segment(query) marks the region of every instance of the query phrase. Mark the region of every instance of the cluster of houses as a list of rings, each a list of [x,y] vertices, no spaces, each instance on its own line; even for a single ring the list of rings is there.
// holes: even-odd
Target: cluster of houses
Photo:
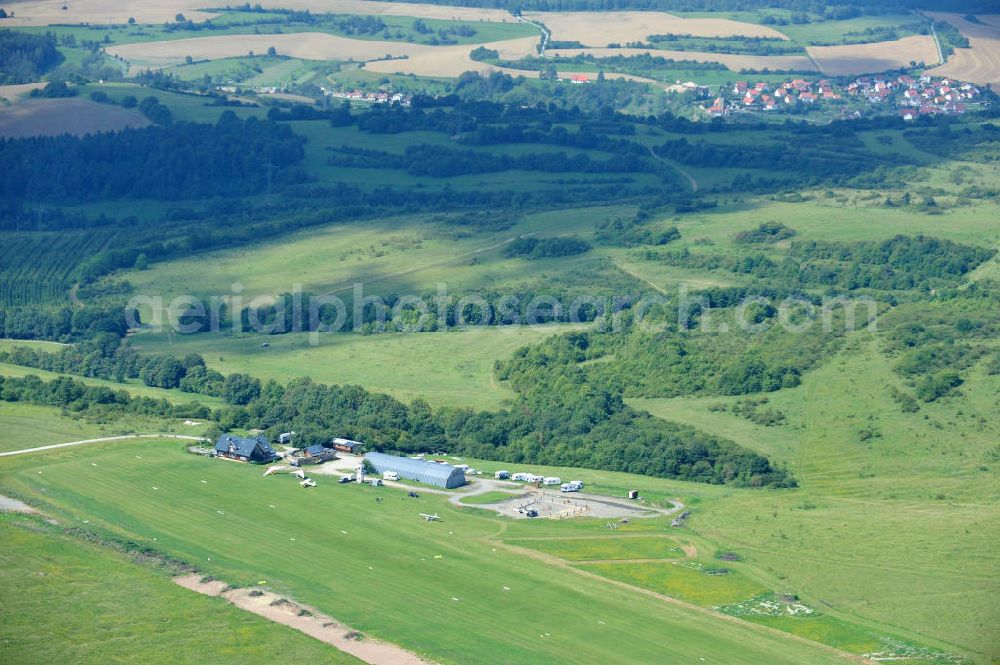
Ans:
[[[761,81],[754,83],[743,81],[736,82],[730,91],[720,90],[720,94],[706,110],[713,117],[724,116],[737,109],[772,111],[784,107],[793,107],[797,105],[813,105],[820,101],[836,101],[842,99],[842,95],[835,91],[832,83],[826,79],[813,82],[801,78],[778,84]]]
[[[959,114],[964,112],[968,103],[982,101],[983,94],[974,84],[926,75],[918,77],[903,75],[876,75],[859,77],[845,86],[837,86],[829,80],[809,81],[801,78],[777,84],[764,81],[755,82],[739,81],[729,89],[721,88],[719,94],[705,110],[711,117],[722,117],[739,110],[772,111],[783,109],[803,110],[823,103],[859,100],[877,109],[897,109],[904,120],[912,120],[920,115],[939,114]],[[855,115],[860,117],[860,112],[856,110]]]
[[[323,94],[333,98],[372,103],[375,104],[396,104],[407,107],[411,105],[412,100],[411,96],[396,92],[377,92],[357,90],[348,91],[330,90],[324,87],[321,87]]]
[[[892,77],[876,76],[860,77],[847,86],[846,91],[849,95],[861,97],[871,104],[895,107],[904,120],[913,120],[922,115],[947,114],[960,114],[965,112],[968,103],[980,103],[983,99],[982,92],[972,83],[956,81],[948,78],[934,77],[926,74],[916,78],[906,75]]]

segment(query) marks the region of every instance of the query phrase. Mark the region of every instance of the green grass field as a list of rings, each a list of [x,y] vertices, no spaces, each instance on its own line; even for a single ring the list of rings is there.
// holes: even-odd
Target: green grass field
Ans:
[[[244,303],[257,295],[290,292],[297,283],[306,292],[351,295],[355,283],[363,284],[364,294],[411,293],[436,293],[441,283],[451,294],[479,288],[500,288],[535,282],[548,285],[557,274],[583,267],[599,276],[602,262],[596,253],[532,261],[503,258],[500,249],[517,236],[530,233],[540,237],[562,235],[592,236],[596,222],[635,212],[633,206],[606,206],[528,213],[501,231],[472,231],[428,215],[396,217],[330,226],[294,234],[274,242],[197,255],[187,259],[152,265],[151,270],[127,272],[125,276],[135,287],[137,293],[162,295],[168,299],[179,294],[230,295],[234,283],[242,284]],[[253,264],[254,269],[249,273],[245,266]]]
[[[588,571],[699,605],[709,607],[736,602],[753,596],[765,590],[762,586],[737,572],[714,575],[674,562],[665,561],[661,563],[608,563],[580,564]]]
[[[685,556],[676,541],[667,537],[606,537],[602,538],[588,538],[520,540],[505,540],[509,544],[536,550],[560,558],[572,561],[588,561],[630,559],[671,559]]]
[[[803,24],[790,23],[776,28],[791,39],[805,46],[812,44],[829,44],[856,43],[866,41],[881,41],[885,39],[876,35],[868,37],[862,34],[865,30],[886,27],[894,28],[899,38],[919,33],[912,26],[926,24],[926,19],[916,14],[909,14],[884,14],[865,16],[842,20],[820,21]]]
[[[328,613],[367,634],[383,638],[445,663],[549,663],[572,651],[575,662],[590,663],[720,660],[729,663],[843,663],[840,657],[773,632],[727,622],[610,585],[582,584],[577,573],[506,550],[494,538],[503,532],[507,522],[452,509],[443,498],[426,496],[414,501],[391,489],[339,486],[328,480],[308,493],[285,477],[262,478],[260,468],[189,456],[177,442],[146,442],[53,451],[43,458],[0,460],[0,488],[37,504],[71,525],[87,518],[96,527],[158,547],[234,584],[267,579],[269,586]],[[441,512],[443,523],[425,523],[418,512]],[[553,530],[593,528],[586,521]],[[488,616],[494,630],[482,630],[482,618]],[[309,561],[308,565],[282,566],[287,561]],[[676,637],[664,643],[665,633]]]
[[[408,402],[418,397],[426,398],[432,405],[463,406],[495,410],[514,397],[513,391],[493,378],[493,363],[510,355],[516,349],[557,333],[581,328],[573,324],[559,325],[475,328],[466,330],[430,333],[360,335],[356,334],[320,334],[318,345],[312,345],[307,332],[268,337],[269,348],[261,347],[261,335],[234,337],[230,334],[167,335],[138,335],[133,338],[133,346],[143,352],[167,352],[180,356],[193,352],[201,354],[209,367],[224,373],[243,372],[284,381],[292,377],[308,376],[318,382],[333,384],[358,384],[374,391],[387,393]]]
[[[58,416],[53,408],[18,403],[0,402],[0,452],[23,449],[46,445],[115,435],[120,433],[124,423],[100,424]],[[135,427],[137,423],[130,422],[129,427]]]
[[[292,629],[281,626],[234,607],[220,599],[202,596],[173,584],[163,571],[133,562],[122,554],[63,535],[37,518],[0,514],[0,542],[4,565],[0,567],[0,595],[4,618],[0,628],[0,662],[29,665],[61,662],[98,665],[108,663],[163,663],[165,656],[173,663],[263,663],[303,661],[343,664],[362,663]]]

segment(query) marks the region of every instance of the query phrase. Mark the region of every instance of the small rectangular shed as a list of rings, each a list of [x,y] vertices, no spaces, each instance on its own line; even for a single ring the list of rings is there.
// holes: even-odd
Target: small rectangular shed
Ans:
[[[454,466],[380,453],[367,453],[364,458],[378,473],[395,472],[400,479],[410,480],[446,488],[460,487],[466,483],[464,471]]]

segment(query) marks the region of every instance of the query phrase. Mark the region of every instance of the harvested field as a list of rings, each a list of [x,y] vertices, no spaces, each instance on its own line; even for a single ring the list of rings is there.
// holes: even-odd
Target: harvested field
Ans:
[[[183,63],[188,55],[197,60],[213,60],[247,55],[251,51],[264,54],[273,45],[279,54],[307,60],[371,61],[365,67],[374,72],[414,74],[425,76],[456,77],[466,71],[490,71],[498,68],[471,60],[468,55],[474,47],[469,45],[434,46],[396,42],[351,39],[322,33],[295,33],[274,35],[229,35],[129,44],[112,47],[106,50],[128,61],[134,70],[146,67],[164,67]],[[486,48],[496,49],[502,58],[516,60],[533,53],[538,40],[534,36],[485,44]],[[538,73],[509,70],[510,74],[537,77]]]
[[[929,71],[932,75],[952,77],[980,84],[992,84],[995,88],[1000,85],[1000,15],[980,15],[978,24],[966,20],[957,14],[926,12],[934,19],[946,21],[959,29],[969,40],[971,48],[957,50],[948,58],[946,63]]]
[[[471,60],[468,55],[474,47],[467,45],[456,45],[452,46],[423,46],[416,50],[411,50],[409,59],[369,62],[364,68],[373,72],[388,73],[413,74],[423,76],[456,77],[466,71],[492,71],[500,68],[488,64]],[[498,50],[501,59],[516,60],[533,53],[538,40],[535,36],[484,44],[486,48]],[[537,77],[537,72],[524,72],[509,70],[510,74]],[[414,45],[401,45],[406,50]]]
[[[648,36],[654,34],[688,34],[700,37],[753,36],[787,39],[785,35],[769,27],[725,19],[705,18],[685,18],[662,12],[619,11],[615,12],[525,12],[524,17],[532,21],[543,23],[551,30],[553,40],[566,41],[576,41],[588,46],[604,46],[613,42],[622,43],[648,40]]]
[[[892,41],[849,45],[827,46],[811,46],[806,49],[824,75],[836,76],[872,73],[909,67],[911,61],[933,64],[939,61],[937,48],[933,37],[929,35],[915,35]]]
[[[218,13],[199,11],[207,4],[198,0],[173,0],[169,2],[150,2],[146,0],[76,0],[66,3],[62,0],[15,0],[4,6],[16,13],[11,25],[41,25],[75,23],[109,23],[124,24],[133,16],[140,23],[154,23],[173,22],[177,13],[183,13],[187,19],[198,22],[213,18]],[[280,4],[281,8],[349,14],[407,16],[430,19],[509,22],[515,19],[507,12],[502,10],[469,8],[393,2],[379,2],[368,0],[283,0]],[[68,9],[61,9],[65,3]]]
[[[679,61],[718,62],[734,72],[738,72],[744,69],[779,71],[816,71],[816,65],[806,56],[789,55],[785,56],[759,56],[651,49],[631,48],[591,48],[587,49],[548,49],[545,54],[553,56],[574,57],[578,55],[592,55],[597,58],[620,56],[634,56],[648,53],[652,55]]]
[[[263,54],[272,46],[276,48],[279,54],[309,60],[371,60],[388,56],[399,57],[410,56],[433,50],[437,47],[399,42],[360,40],[319,33],[294,33],[273,35],[227,35],[122,45],[108,48],[108,52],[121,57],[131,63],[133,68],[150,66],[159,67],[183,63],[188,55],[197,60],[213,60],[232,57],[244,56],[251,52]],[[461,49],[472,50],[467,45]]]
[[[139,111],[77,98],[35,99],[25,100],[6,107],[0,107],[0,138],[19,138],[33,136],[54,136],[64,134],[80,136],[90,133],[115,131],[130,127],[143,127],[150,124],[149,120]]]
[[[0,86],[0,99],[10,102],[14,102],[36,89],[44,88],[46,84],[42,82],[17,84]]]
[[[538,78],[540,72],[533,70],[526,70],[497,66],[472,60],[469,56],[471,49],[469,45],[429,47],[404,59],[369,61],[365,66],[366,70],[382,73],[409,74],[432,77],[456,77],[467,71],[487,72],[494,71],[501,71],[515,77]],[[516,60],[533,53],[538,40],[533,37],[484,44],[486,48],[496,49],[500,54],[501,59]],[[607,79],[624,79],[641,82],[654,83],[652,79],[618,73],[604,73]],[[575,75],[585,75],[591,80],[595,80],[599,74],[596,69],[592,72],[571,72]]]
[[[344,14],[399,16],[405,16],[428,19],[503,22],[515,22],[513,16],[507,11],[496,9],[473,8],[400,2],[383,2],[375,0],[283,0],[280,4],[282,8]]]
[[[15,17],[8,22],[12,26],[34,26],[56,24],[101,23],[125,24],[131,16],[139,23],[155,23],[174,22],[176,14],[183,13],[186,19],[199,22],[215,17],[217,13],[198,11],[199,7],[204,7],[206,3],[193,0],[173,0],[169,2],[150,2],[146,0],[72,0],[68,2],[61,0],[33,0],[5,2],[8,13],[13,10]]]

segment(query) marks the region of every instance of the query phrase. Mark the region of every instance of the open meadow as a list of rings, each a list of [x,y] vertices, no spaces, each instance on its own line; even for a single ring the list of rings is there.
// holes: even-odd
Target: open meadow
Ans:
[[[553,335],[583,327],[557,324],[548,326],[495,327],[433,333],[356,335],[338,334],[320,335],[316,346],[310,342],[308,333],[278,335],[263,349],[258,335],[235,337],[229,334],[163,335],[139,335],[133,338],[133,346],[140,351],[152,353],[170,353],[180,357],[188,353],[202,354],[208,366],[224,374],[242,372],[280,381],[307,376],[318,382],[331,384],[362,385],[371,390],[387,393],[405,402],[424,397],[432,406],[456,406],[496,410],[514,398],[514,393],[492,375],[494,362],[507,357],[517,349]]]

